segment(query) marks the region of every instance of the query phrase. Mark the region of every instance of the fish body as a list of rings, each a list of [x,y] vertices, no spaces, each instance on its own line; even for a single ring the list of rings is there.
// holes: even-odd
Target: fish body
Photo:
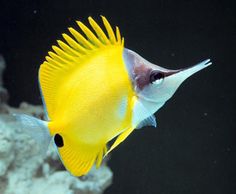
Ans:
[[[66,132],[73,135],[73,139],[88,142],[92,144],[98,144],[103,143],[103,145],[113,136],[119,133],[130,121],[130,115],[127,114],[131,112],[130,100],[134,94],[122,59],[122,47],[110,48],[97,56],[95,56],[90,60],[84,64],[79,64],[83,67],[78,68],[62,85],[58,87],[59,92],[56,98],[58,104],[56,107],[55,112],[49,123],[50,132],[53,134]],[[116,60],[116,65],[115,63],[111,60]],[[120,75],[118,80],[116,75]],[[125,107],[122,107],[123,103],[125,103]]]
[[[83,173],[84,174],[88,170],[100,154],[102,158],[106,149],[106,143],[114,137],[121,133],[124,129],[131,125],[131,110],[132,112],[131,101],[133,92],[128,75],[126,71],[124,63],[122,59],[122,45],[118,47],[111,46],[107,48],[103,52],[93,56],[91,60],[85,62],[67,78],[63,84],[58,88],[59,92],[56,97],[58,101],[55,111],[51,119],[51,122],[48,123],[48,127],[52,136],[59,133],[63,138],[64,146],[58,149],[60,155],[64,156],[62,160],[66,165],[68,162],[67,168],[69,171],[74,172],[77,165],[77,161],[80,161],[80,156],[84,157],[82,163],[89,164]],[[73,154],[78,156],[78,160],[75,160],[74,166],[71,162],[73,160]],[[81,175],[80,172],[75,172],[74,175]],[[72,149],[66,145],[69,145],[74,148]],[[117,79],[117,75],[119,75],[119,79]]]
[[[174,93],[179,86],[187,77],[211,64],[209,60],[204,61],[191,68],[178,70],[170,70],[153,64],[149,62],[136,53],[124,47],[124,39],[122,38],[118,26],[114,32],[105,17],[102,17],[103,23],[106,29],[107,35],[93,19],[89,16],[89,22],[94,32],[93,32],[81,22],[77,22],[79,26],[85,35],[83,36],[73,28],[68,28],[72,36],[63,33],[64,41],[58,41],[58,46],[53,46],[53,52],[49,52],[45,62],[40,66],[39,75],[39,81],[46,114],[47,116],[47,121],[43,121],[24,115],[15,115],[22,124],[22,128],[28,128],[28,132],[41,146],[41,151],[44,153],[51,139],[53,140],[63,164],[70,173],[75,176],[79,176],[87,174],[95,162],[97,167],[99,167],[103,158],[127,138],[134,129],[149,125],[156,126],[156,120],[154,114]],[[107,143],[114,138],[116,138],[112,146],[107,149]]]

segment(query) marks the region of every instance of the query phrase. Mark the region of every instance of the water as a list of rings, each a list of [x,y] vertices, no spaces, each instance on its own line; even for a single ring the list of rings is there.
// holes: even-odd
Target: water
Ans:
[[[207,58],[212,58],[213,65],[190,78],[180,87],[174,96],[156,115],[158,124],[157,128],[146,127],[145,129],[136,131],[121,145],[112,154],[111,159],[108,163],[114,174],[113,183],[104,193],[109,194],[131,193],[138,194],[166,194],[223,193],[232,194],[236,192],[235,146],[235,131],[236,127],[235,116],[235,49],[236,38],[235,33],[236,20],[235,15],[236,7],[233,1],[220,2],[204,1],[200,2],[192,0],[188,2],[166,1],[115,2],[107,1],[59,1],[20,1],[16,2],[2,1],[3,5],[0,7],[1,25],[0,53],[4,56],[7,66],[4,76],[4,84],[10,94],[9,104],[17,107],[21,101],[26,101],[32,104],[41,104],[37,78],[38,67],[43,61],[52,44],[56,44],[56,40],[61,38],[61,33],[66,32],[68,26],[76,26],[74,20],[79,19],[86,23],[86,18],[90,15],[99,21],[99,14],[105,15],[113,25],[118,25],[125,40],[125,46],[139,53],[151,62],[169,68],[175,69],[187,67]]]

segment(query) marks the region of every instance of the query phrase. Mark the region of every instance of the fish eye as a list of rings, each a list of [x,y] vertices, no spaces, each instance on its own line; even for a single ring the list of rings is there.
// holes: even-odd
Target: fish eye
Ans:
[[[162,82],[164,78],[164,74],[161,72],[152,72],[150,75],[150,83],[153,84],[158,84],[162,83]]]

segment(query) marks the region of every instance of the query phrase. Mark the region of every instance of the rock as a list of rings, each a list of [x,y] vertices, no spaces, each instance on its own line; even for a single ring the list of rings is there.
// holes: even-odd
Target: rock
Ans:
[[[5,68],[5,62],[4,58],[0,55],[0,112],[6,112],[7,110],[6,105],[5,105],[9,97],[8,94],[7,90],[3,87],[3,80],[2,78],[3,72]]]
[[[6,170],[7,172],[9,166],[13,160],[14,156],[13,143],[11,140],[11,132],[8,125],[6,125],[1,119],[0,121],[0,143],[1,141],[0,148],[0,177],[4,176],[6,174]]]

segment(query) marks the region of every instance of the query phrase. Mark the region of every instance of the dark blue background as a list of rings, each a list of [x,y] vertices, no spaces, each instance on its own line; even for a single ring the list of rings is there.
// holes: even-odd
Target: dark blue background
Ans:
[[[37,80],[37,71],[52,44],[56,44],[56,40],[61,38],[61,33],[67,32],[67,27],[76,25],[74,21],[78,19],[86,23],[89,15],[100,21],[99,15],[103,14],[108,18],[111,24],[119,26],[122,34],[125,38],[125,46],[137,52],[150,61],[169,68],[180,68],[189,66],[207,58],[212,58],[213,65],[190,78],[184,83],[174,96],[156,115],[158,123],[158,128],[147,128],[136,131],[121,145],[113,153],[109,163],[114,173],[114,183],[106,192],[106,194],[196,194],[236,194],[236,188],[236,131],[236,105],[235,79],[236,33],[236,7],[234,1],[214,1],[206,0],[172,1],[168,0],[150,1],[97,1],[93,0],[81,1],[76,0],[58,1],[19,1],[0,0],[0,52],[5,58],[8,66],[4,76],[5,84],[10,93],[10,104],[16,106],[23,100],[35,104],[41,104]]]

